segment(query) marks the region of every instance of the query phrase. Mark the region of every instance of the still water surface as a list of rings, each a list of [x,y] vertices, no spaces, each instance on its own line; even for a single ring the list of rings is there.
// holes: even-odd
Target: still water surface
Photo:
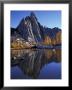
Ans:
[[[11,79],[61,79],[61,49],[25,49],[23,50],[11,50]]]

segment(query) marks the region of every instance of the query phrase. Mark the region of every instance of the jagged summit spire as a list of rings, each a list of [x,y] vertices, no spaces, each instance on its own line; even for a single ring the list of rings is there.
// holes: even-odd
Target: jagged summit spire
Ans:
[[[37,18],[34,12],[32,10],[30,16],[35,18],[37,21]]]
[[[35,16],[35,14],[32,10],[31,12],[31,16]]]

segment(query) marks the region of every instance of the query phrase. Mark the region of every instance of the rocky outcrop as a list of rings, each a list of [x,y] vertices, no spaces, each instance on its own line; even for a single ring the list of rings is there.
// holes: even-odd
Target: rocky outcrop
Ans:
[[[53,29],[46,27],[42,26],[38,21],[37,17],[35,16],[34,12],[31,12],[30,16],[26,16],[28,17],[22,19],[20,23],[17,27],[16,29],[12,28],[11,29],[11,42],[13,42],[18,38],[23,38],[25,42],[30,42],[27,44],[31,43],[29,44],[37,44],[52,45],[61,44],[61,29],[60,29],[56,27],[52,28]]]

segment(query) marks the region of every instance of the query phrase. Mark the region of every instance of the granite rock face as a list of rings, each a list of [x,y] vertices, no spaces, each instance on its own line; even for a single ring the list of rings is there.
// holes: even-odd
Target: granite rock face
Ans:
[[[56,40],[58,45],[58,42],[62,42],[57,40],[62,40],[60,38],[61,36],[61,29],[60,29],[56,27],[52,28],[45,27],[39,23],[37,18],[34,13],[35,12],[31,12],[30,16],[26,16],[28,17],[22,19],[16,29],[12,28],[11,29],[11,35],[12,39],[14,37],[18,38],[16,37],[21,37],[22,38],[26,41],[29,42],[27,41],[32,41],[38,43],[46,41],[47,35],[51,40],[51,41],[55,40],[55,42]],[[57,33],[59,32],[60,34],[58,35]],[[59,36],[59,39],[57,39],[58,37]]]

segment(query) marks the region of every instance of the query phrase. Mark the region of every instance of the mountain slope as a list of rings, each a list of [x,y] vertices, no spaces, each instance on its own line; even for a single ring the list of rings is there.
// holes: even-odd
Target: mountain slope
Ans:
[[[57,28],[58,27],[51,28],[45,27],[41,25],[38,21],[37,17],[35,16],[34,12],[31,12],[30,16],[26,16],[26,18],[23,18],[20,22],[16,29],[12,28],[11,29],[11,34],[12,40],[11,40],[12,42],[15,38],[22,38],[27,42],[34,42],[40,44],[38,43],[44,42],[42,43],[46,42],[44,43],[52,45],[50,44],[56,44],[57,42],[57,45],[59,41],[59,45],[61,43],[60,39],[61,40],[60,37],[61,39],[61,29]],[[59,34],[56,33],[60,32],[59,33]],[[57,39],[58,37],[59,39]],[[14,39],[13,38],[14,36]]]

